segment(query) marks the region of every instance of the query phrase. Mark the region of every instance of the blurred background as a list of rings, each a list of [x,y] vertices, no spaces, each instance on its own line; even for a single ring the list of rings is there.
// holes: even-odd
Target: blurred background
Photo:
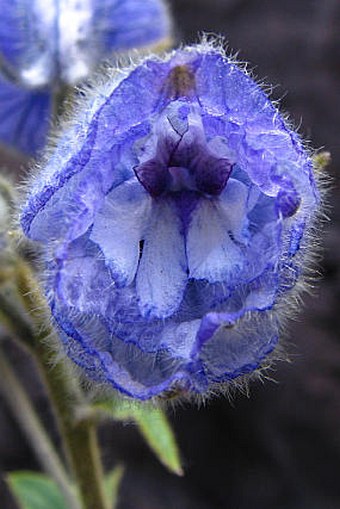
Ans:
[[[338,310],[340,289],[340,193],[338,172],[340,157],[340,125],[338,119],[340,108],[340,0],[176,0],[170,0],[169,4],[175,21],[176,40],[188,43],[198,40],[197,33],[204,31],[224,35],[232,52],[239,51],[239,60],[248,61],[258,77],[274,85],[273,98],[282,99],[282,106],[315,149],[324,148],[332,153],[332,164],[326,171],[333,176],[333,189],[331,195],[331,222],[325,227],[322,275],[312,296],[305,296],[305,308],[290,327],[288,347],[292,363],[278,363],[267,382],[251,384],[250,397],[237,394],[231,403],[223,398],[210,402],[204,407],[177,406],[169,415],[177,435],[184,462],[185,477],[179,478],[167,473],[151,453],[134,427],[111,423],[101,428],[101,441],[105,464],[109,469],[118,462],[126,463],[126,471],[121,488],[119,509],[281,509],[340,509],[340,338],[339,334],[340,314]],[[2,473],[14,469],[39,469],[28,444],[10,415],[5,403],[0,398],[0,469]],[[26,356],[8,341],[8,347],[22,377],[45,421],[58,441],[44,393]],[[1,162],[17,172],[22,170],[22,161],[10,154],[1,152]],[[0,485],[0,509],[15,509],[1,477]]]

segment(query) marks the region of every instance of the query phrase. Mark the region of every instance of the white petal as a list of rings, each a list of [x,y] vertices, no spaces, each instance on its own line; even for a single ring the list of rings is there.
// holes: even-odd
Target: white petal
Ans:
[[[249,195],[248,187],[243,183],[235,179],[230,178],[227,183],[225,189],[219,198],[219,203],[225,219],[225,228],[230,231],[235,239],[240,242],[245,242],[246,238],[244,236],[246,228],[248,224],[247,218],[248,206],[248,193]]]
[[[193,213],[192,218],[187,237],[187,254],[190,277],[197,279],[206,279],[210,282],[228,281],[239,273],[243,265],[243,254],[240,246],[236,245],[230,236],[230,231],[233,217],[229,223],[224,210],[220,206],[217,200],[202,199]]]
[[[113,278],[117,284],[127,286],[134,280],[138,264],[140,248],[139,243],[143,236],[144,228],[147,226],[151,209],[151,199],[137,180],[131,180],[122,184],[109,193],[105,199],[103,206],[96,216],[90,238],[93,241],[98,244],[104,255],[106,264],[110,268]]]
[[[187,280],[187,266],[185,252],[184,237],[181,232],[182,226],[175,208],[168,202],[162,202],[153,205],[151,224],[146,234],[142,257],[137,275],[136,285],[140,308],[143,314],[163,318],[172,315],[178,308],[182,300]]]

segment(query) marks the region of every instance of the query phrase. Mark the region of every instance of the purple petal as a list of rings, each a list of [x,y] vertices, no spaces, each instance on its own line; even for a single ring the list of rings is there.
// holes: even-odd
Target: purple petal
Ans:
[[[4,71],[6,75],[6,67],[9,66],[9,72],[27,87],[37,88],[48,85],[54,75],[55,57],[55,41],[53,36],[54,28],[54,21],[56,14],[56,6],[54,0],[45,0],[45,7],[41,10],[41,5],[38,1],[18,0],[3,0],[1,7],[0,36],[0,52],[3,58]]]
[[[0,141],[9,145],[27,154],[32,155],[42,148],[46,141],[46,137],[49,129],[50,118],[51,100],[50,93],[43,91],[33,91],[23,89],[11,83],[0,77]]]
[[[97,40],[102,40],[107,52],[120,51],[131,48],[135,48],[157,42],[170,36],[171,24],[165,4],[160,0],[144,0],[142,3],[138,0],[126,0],[122,3],[115,0],[100,0],[100,2],[96,2],[94,9],[94,27]]]
[[[225,381],[250,372],[257,368],[263,360],[276,346],[278,339],[278,324],[269,312],[259,312],[255,309],[251,315],[220,313],[211,313],[202,321],[201,328],[198,334],[198,342],[204,345],[199,355],[205,366],[207,377],[212,381]]]

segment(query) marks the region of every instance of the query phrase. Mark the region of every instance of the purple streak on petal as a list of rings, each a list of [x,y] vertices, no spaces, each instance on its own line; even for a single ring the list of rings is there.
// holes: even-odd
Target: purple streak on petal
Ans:
[[[306,224],[305,220],[300,220],[295,224],[290,233],[290,237],[289,256],[293,256],[297,253],[300,248],[304,232],[306,228]]]
[[[197,334],[197,345],[194,346],[198,352],[204,344],[209,340],[222,325],[226,328],[234,326],[236,322],[244,314],[243,310],[236,313],[219,313],[213,312],[207,313],[202,320],[200,326],[199,330]]]

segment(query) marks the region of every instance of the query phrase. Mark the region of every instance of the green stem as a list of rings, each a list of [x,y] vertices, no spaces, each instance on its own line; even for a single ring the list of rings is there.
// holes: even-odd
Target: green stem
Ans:
[[[53,355],[43,340],[35,346],[34,351],[41,373],[48,388],[64,443],[65,454],[78,486],[85,509],[107,509],[102,486],[103,475],[94,421],[90,418],[79,420],[75,410],[84,406],[80,391],[61,363],[52,365]]]
[[[33,344],[33,330],[28,318],[25,314],[25,311],[18,302],[17,296],[3,288],[1,288],[0,295],[0,321],[13,335],[22,339],[25,344]]]
[[[28,439],[43,469],[55,480],[64,496],[66,503],[70,509],[81,509],[75,490],[71,486],[69,482],[67,473],[33,407],[26,393],[18,379],[11,365],[6,358],[4,350],[0,348],[0,355],[1,389],[3,396],[16,419],[23,432]]]
[[[77,419],[76,410],[84,405],[83,397],[74,377],[72,379],[62,362],[56,363],[49,342],[54,340],[60,342],[53,330],[46,327],[46,306],[36,281],[28,265],[24,262],[19,262],[17,268],[17,283],[27,311],[31,314],[37,325],[32,350],[35,356],[43,378],[46,384],[64,443],[65,454],[78,486],[82,502],[85,509],[108,509],[103,488],[103,474],[94,422],[92,418]]]
[[[68,86],[64,85],[60,85],[53,93],[52,114],[52,119],[56,120],[60,118],[64,113],[66,104],[69,99],[71,95],[72,88]]]

